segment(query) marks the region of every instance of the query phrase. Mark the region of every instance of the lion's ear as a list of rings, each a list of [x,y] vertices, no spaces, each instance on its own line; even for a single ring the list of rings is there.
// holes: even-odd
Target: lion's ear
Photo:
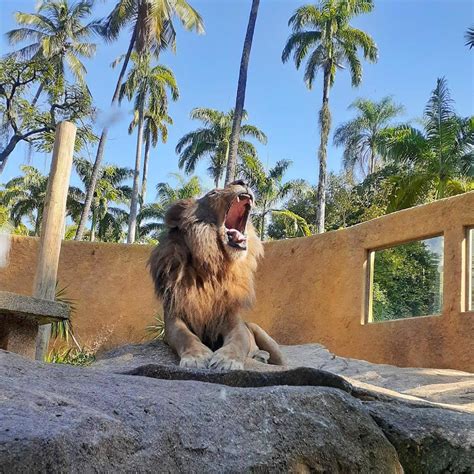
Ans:
[[[184,212],[192,206],[195,201],[192,199],[184,199],[175,202],[170,206],[165,215],[165,224],[170,228],[174,228],[179,227],[183,220],[183,216]]]

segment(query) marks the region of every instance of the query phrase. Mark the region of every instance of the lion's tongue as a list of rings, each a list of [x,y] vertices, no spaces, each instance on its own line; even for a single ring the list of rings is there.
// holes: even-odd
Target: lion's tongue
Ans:
[[[227,234],[230,238],[231,241],[238,244],[246,241],[246,236],[236,229],[227,229]]]

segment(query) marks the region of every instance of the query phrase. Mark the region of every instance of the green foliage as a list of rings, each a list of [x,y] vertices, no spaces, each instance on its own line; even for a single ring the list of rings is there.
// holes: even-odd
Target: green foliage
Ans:
[[[176,43],[176,32],[173,23],[173,17],[177,17],[185,29],[199,33],[204,33],[204,25],[199,13],[188,4],[186,0],[171,0],[165,2],[161,0],[149,0],[145,3],[138,0],[119,0],[112,11],[103,23],[102,33],[108,41],[115,40],[126,26],[130,26],[135,33],[136,49],[138,53],[153,52],[157,55],[162,50],[168,47],[175,51]]]
[[[316,224],[318,232],[325,232],[325,202],[327,174],[327,146],[331,125],[331,114],[329,106],[329,92],[334,84],[337,69],[343,68],[347,65],[350,72],[353,86],[358,86],[362,78],[362,68],[359,56],[361,52],[365,59],[373,62],[377,61],[377,48],[372,38],[361,30],[352,27],[349,23],[355,16],[373,11],[373,0],[354,0],[349,2],[345,0],[323,0],[316,5],[305,5],[298,8],[288,22],[293,31],[289,37],[282,53],[282,61],[286,62],[292,55],[297,69],[306,61],[304,79],[308,88],[312,88],[316,75],[320,69],[323,73],[323,95],[322,106],[319,114],[320,136],[320,143],[318,151],[319,170]]]
[[[57,322],[51,323],[51,339],[59,339],[67,343],[69,342],[69,338],[74,336],[72,321],[76,312],[76,305],[75,300],[68,297],[67,294],[67,287],[60,288],[57,281],[56,286],[55,300],[68,305],[70,309],[70,316],[68,320],[64,320]]]
[[[124,239],[124,232],[123,228],[128,216],[127,212],[116,205],[128,204],[131,196],[131,188],[123,183],[134,174],[131,169],[114,165],[105,165],[99,169],[99,176],[91,207],[91,231],[88,238],[92,241],[97,238],[102,241],[117,242]],[[68,200],[68,206],[71,211],[71,216],[76,222],[80,217],[85,199],[85,192],[77,188],[70,188]],[[88,188],[92,173],[92,163],[82,158],[74,158],[75,169],[85,188]]]
[[[390,210],[402,209],[433,200],[451,196],[474,189],[474,117],[463,118],[456,115],[446,80],[440,78],[425,108],[423,120],[423,131],[406,125],[387,130],[385,137],[385,149],[388,155],[403,171],[393,176],[393,192],[391,197]]]
[[[183,199],[196,198],[204,192],[199,178],[195,175],[186,181],[184,177],[177,173],[173,173],[169,176],[177,182],[177,186],[173,186],[167,182],[161,182],[156,186],[157,196],[157,202],[143,206],[137,216],[137,240],[141,242],[154,243],[158,241],[160,234],[164,228],[164,218],[167,208],[176,200]]]
[[[28,41],[33,42],[12,53],[15,57],[23,59],[45,60],[51,65],[54,73],[52,77],[54,83],[62,89],[65,81],[65,67],[67,66],[77,81],[84,85],[85,81],[84,77],[87,71],[80,58],[90,58],[95,54],[96,44],[85,41],[98,29],[98,25],[95,21],[83,25],[83,20],[91,15],[93,0],[81,0],[71,4],[66,0],[52,0],[40,2],[35,13],[16,12],[15,17],[18,24],[24,26],[8,31],[7,36],[10,44],[14,45]]]
[[[263,165],[257,157],[250,155],[242,156],[242,163],[239,168],[238,175],[251,186],[255,194],[256,202],[256,207],[253,214],[253,219],[262,240],[265,238],[267,216],[271,215],[289,230],[293,228],[292,232],[295,236],[300,235],[302,236],[310,234],[310,229],[308,224],[304,218],[287,209],[281,209],[275,208],[285,199],[302,192],[306,189],[307,185],[303,180],[295,180],[283,182],[284,175],[292,161],[284,160],[278,161],[274,167],[267,172]]]
[[[164,340],[165,336],[165,323],[163,318],[160,314],[156,314],[154,320],[155,318],[155,324],[148,326],[147,326],[146,330],[152,338],[154,340]]]
[[[442,262],[442,249],[441,255],[431,249],[425,241],[417,241],[375,252],[373,291],[373,313],[372,317],[374,321],[379,321],[426,315],[440,314],[442,306],[442,297],[440,273],[438,269]]]
[[[466,32],[465,36],[466,42],[466,46],[468,46],[470,50],[471,49],[474,47],[474,27],[470,27]]]
[[[50,152],[52,149],[56,124],[64,120],[68,120],[78,125],[77,138],[75,148],[79,151],[84,145],[95,141],[91,123],[95,114],[91,96],[83,86],[72,86],[66,83],[59,85],[55,82],[54,67],[40,58],[27,61],[20,61],[11,56],[0,60],[0,109],[3,119],[0,133],[6,144],[0,152],[0,171],[4,168],[6,161],[19,142],[26,142],[38,151]],[[37,104],[30,99],[30,88],[39,82],[49,97],[46,103]]]
[[[35,168],[31,166],[21,166],[24,175],[13,178],[4,185],[3,202],[7,207],[9,211],[11,220],[15,227],[19,226],[24,223],[24,218],[33,228],[32,235],[38,236],[40,233],[45,196],[47,187],[48,177],[42,174]]]
[[[214,109],[202,108],[196,108],[191,111],[190,117],[195,120],[199,120],[203,123],[202,127],[183,136],[179,141],[176,147],[176,151],[179,155],[178,167],[184,169],[187,174],[193,173],[198,162],[205,157],[209,157],[210,165],[208,169],[209,175],[213,178],[216,189],[217,188],[226,168],[230,149],[230,139],[234,113],[233,109],[226,113]],[[264,144],[268,141],[265,134],[255,126],[244,123],[240,130],[240,138],[237,152],[239,157],[248,156],[256,157],[257,153],[253,144],[244,138],[252,138]],[[247,112],[243,111],[242,118],[243,123],[248,119]]]
[[[352,83],[355,87],[360,84],[362,76],[362,69],[358,55],[358,50],[362,51],[364,58],[373,62],[377,60],[377,48],[372,38],[361,30],[352,27],[349,23],[353,17],[373,11],[373,0],[357,0],[350,2],[343,0],[323,0],[317,5],[307,5],[299,7],[287,23],[292,27],[293,32],[289,37],[282,54],[282,61],[286,62],[293,54],[293,59],[298,69],[306,59],[304,78],[307,85],[311,90],[318,69],[322,69],[329,74],[329,85],[334,85],[336,70],[343,67],[344,63],[348,65],[351,75]]]
[[[358,165],[363,177],[375,172],[385,161],[385,157],[382,149],[384,132],[392,120],[403,111],[403,107],[394,103],[390,97],[386,97],[377,103],[367,99],[356,99],[348,108],[357,110],[357,116],[353,119],[340,125],[336,130],[334,134],[334,144],[337,146],[344,146],[343,165],[346,170],[353,170]]]
[[[150,54],[145,54],[139,55],[135,52],[131,54],[132,66],[125,81],[121,87],[119,99],[121,102],[126,96],[130,101],[135,96],[134,111],[144,110],[147,108],[154,113],[163,112],[167,111],[167,91],[171,94],[172,101],[179,99],[179,90],[173,72],[168,68],[162,65],[152,66]]]
[[[57,349],[53,349],[47,354],[45,358],[45,362],[50,363],[65,364],[77,366],[88,366],[92,364],[96,359],[95,354],[89,351],[85,348],[80,349],[72,347],[72,348],[63,349],[59,350]]]

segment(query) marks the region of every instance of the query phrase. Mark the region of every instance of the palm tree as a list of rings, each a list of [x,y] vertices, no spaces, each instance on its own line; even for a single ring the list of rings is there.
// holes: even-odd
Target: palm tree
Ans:
[[[359,165],[364,177],[375,172],[384,158],[381,148],[383,143],[383,139],[384,133],[390,122],[404,110],[402,106],[395,104],[390,97],[385,97],[377,103],[367,99],[356,99],[349,107],[349,109],[355,109],[358,113],[355,118],[339,126],[336,130],[334,136],[334,144],[337,146],[344,146],[343,162],[346,170],[353,171],[357,163]]]
[[[466,46],[469,46],[469,49],[472,49],[474,46],[474,27],[472,27],[468,29],[465,35],[466,42]]]
[[[92,213],[90,233],[90,241],[94,241],[97,236],[100,241],[121,241],[124,235],[123,228],[127,214],[125,210],[110,204],[128,204],[131,196],[131,188],[123,183],[133,175],[133,171],[128,168],[111,165],[101,166],[98,183],[91,208]],[[68,205],[72,219],[76,220],[80,217],[86,194],[81,189],[72,187],[69,192]],[[93,166],[89,161],[82,158],[75,158],[74,163],[76,171],[86,190],[91,178]]]
[[[40,234],[44,202],[47,188],[48,176],[43,175],[35,168],[31,166],[20,166],[23,175],[13,178],[4,185],[3,202],[9,210],[12,223],[15,227],[20,226],[25,218],[33,227],[32,235],[39,236]]]
[[[172,173],[171,176],[178,184],[174,187],[167,182],[158,183],[156,187],[157,193],[157,202],[149,204],[143,206],[138,215],[137,220],[137,240],[143,241],[157,241],[160,233],[164,227],[164,217],[167,209],[175,200],[195,198],[203,193],[203,189],[199,178],[196,176],[191,177],[188,181],[178,173]]]
[[[229,150],[229,157],[227,161],[227,169],[225,181],[225,186],[231,182],[234,181],[238,154],[238,146],[240,138],[240,129],[244,111],[247,76],[248,67],[254,32],[258,11],[260,0],[252,0],[252,4],[241,59],[236,99]]]
[[[279,160],[274,167],[267,172],[258,157],[247,155],[242,158],[242,164],[239,171],[239,175],[251,186],[255,193],[257,206],[254,214],[254,218],[261,240],[265,239],[267,215],[270,215],[291,221],[305,235],[310,235],[309,227],[306,221],[301,217],[287,209],[280,209],[276,208],[284,199],[304,191],[308,185],[302,180],[294,180],[283,183],[284,175],[292,162],[288,160]]]
[[[210,158],[209,174],[213,178],[216,189],[217,188],[226,168],[230,150],[230,138],[234,114],[233,110],[226,113],[214,109],[204,108],[196,108],[191,111],[190,117],[204,123],[202,127],[183,136],[179,141],[176,147],[176,153],[180,154],[178,164],[180,169],[184,168],[187,174],[193,173],[198,162],[206,156]],[[267,139],[265,134],[255,126],[249,124],[245,124],[240,127],[240,138],[238,146],[238,156],[248,155],[256,156],[256,150],[252,143],[242,139],[246,137],[251,137],[266,145]],[[247,120],[247,113],[244,109],[242,116],[243,120]]]
[[[331,124],[331,116],[329,106],[329,92],[334,83],[337,69],[343,68],[345,62],[349,67],[353,86],[358,86],[362,78],[362,69],[358,54],[361,49],[365,59],[375,62],[377,58],[377,48],[372,38],[364,32],[351,26],[348,21],[359,14],[371,12],[373,8],[373,0],[322,0],[319,5],[307,5],[298,8],[287,24],[292,27],[293,32],[289,37],[282,53],[282,61],[286,62],[292,54],[296,67],[300,67],[303,61],[307,58],[304,77],[308,89],[312,88],[317,70],[323,70],[323,87],[322,106],[319,116],[321,134],[318,154],[319,166],[318,198],[317,219],[316,225],[319,232],[325,232],[325,210],[327,174],[326,170],[327,152],[327,145]]]
[[[167,125],[172,125],[173,121],[167,113],[165,104],[162,104],[159,110],[146,110],[144,114],[144,126],[143,124],[145,149],[144,156],[144,162],[141,188],[140,195],[140,206],[144,205],[146,197],[148,169],[151,147],[155,148],[157,145],[160,138],[162,143],[167,143],[168,131]],[[139,114],[135,111],[133,119],[129,126],[129,134],[131,134],[138,123]]]
[[[425,108],[423,120],[423,130],[404,125],[387,131],[386,146],[387,155],[402,169],[393,179],[395,186],[391,198],[390,210],[401,209],[431,200],[450,196],[474,189],[474,117],[462,118],[456,115],[446,80],[440,77]]]
[[[205,32],[202,19],[196,10],[191,7],[186,0],[119,0],[112,11],[106,19],[103,26],[102,32],[106,39],[110,41],[117,39],[120,33],[127,25],[131,25],[132,33],[127,52],[124,58],[111,102],[113,106],[119,99],[121,87],[128,65],[131,54],[134,49],[140,54],[152,51],[157,55],[160,51],[169,47],[174,51],[176,42],[176,35],[172,17],[177,16],[184,28],[188,30],[193,30],[199,33]],[[75,239],[81,240],[89,214],[103,156],[109,128],[105,126],[100,137],[95,160],[92,178],[89,187],[84,208],[78,228]]]
[[[170,69],[164,66],[159,65],[151,67],[151,58],[149,54],[138,55],[137,53],[132,53],[133,66],[121,88],[119,100],[122,101],[125,96],[130,100],[135,96],[134,105],[134,109],[137,114],[137,140],[135,164],[128,230],[127,242],[132,244],[135,240],[136,222],[138,210],[139,194],[139,181],[141,165],[145,110],[160,111],[166,110],[167,98],[167,92],[170,92],[172,100],[177,100],[179,96],[179,92],[174,75]]]
[[[64,84],[66,65],[80,85],[85,86],[84,77],[87,71],[80,58],[90,58],[95,54],[96,44],[85,41],[99,28],[96,21],[83,24],[83,19],[91,15],[93,0],[81,0],[71,5],[67,0],[51,0],[40,3],[36,13],[26,13],[18,12],[14,15],[17,22],[23,27],[11,30],[6,34],[10,44],[15,45],[22,42],[33,41],[12,54],[25,59],[44,59],[53,66],[58,84]],[[45,85],[41,84],[33,100],[33,105],[37,101]]]

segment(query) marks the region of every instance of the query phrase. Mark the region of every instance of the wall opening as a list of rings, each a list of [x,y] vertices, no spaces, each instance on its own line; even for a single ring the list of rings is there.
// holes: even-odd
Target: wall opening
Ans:
[[[388,248],[370,251],[369,255],[370,269],[370,286],[368,308],[368,323],[378,322],[423,316],[432,316],[441,314],[443,301],[443,273],[444,261],[443,256],[444,240],[442,236],[413,241]]]

